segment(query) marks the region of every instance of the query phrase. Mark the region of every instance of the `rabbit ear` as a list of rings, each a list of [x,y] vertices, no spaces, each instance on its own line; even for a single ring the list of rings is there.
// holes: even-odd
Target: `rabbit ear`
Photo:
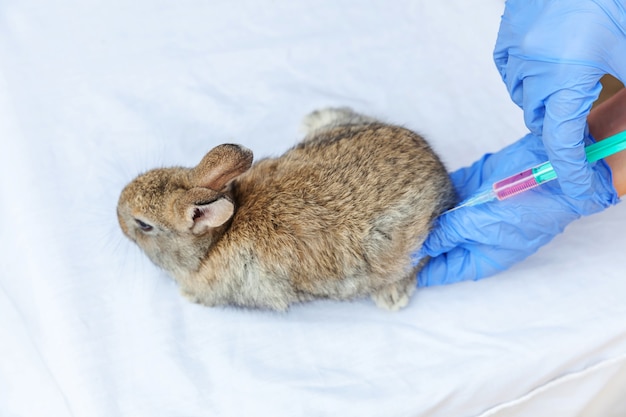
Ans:
[[[204,203],[205,202],[196,203],[190,206],[188,210],[188,215],[193,223],[191,230],[196,235],[204,233],[207,229],[219,227],[228,221],[232,216],[234,212],[234,204],[228,199],[223,197],[213,201]]]
[[[216,147],[209,151],[196,167],[191,172],[191,181],[194,186],[209,188],[215,190],[220,190],[230,181],[248,170],[252,164],[253,156],[252,151],[242,146],[233,144],[224,144]]]

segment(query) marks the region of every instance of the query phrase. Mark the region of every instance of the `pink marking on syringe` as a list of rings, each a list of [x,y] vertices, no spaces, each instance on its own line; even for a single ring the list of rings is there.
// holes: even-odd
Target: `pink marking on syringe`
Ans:
[[[529,169],[499,181],[493,184],[493,189],[499,201],[502,200],[536,187],[541,184],[536,179],[533,173],[533,168]]]

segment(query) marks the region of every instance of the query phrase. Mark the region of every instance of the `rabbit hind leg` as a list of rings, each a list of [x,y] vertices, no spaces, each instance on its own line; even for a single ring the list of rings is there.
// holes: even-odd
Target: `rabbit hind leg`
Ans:
[[[376,290],[376,291],[370,295],[378,307],[392,311],[397,311],[408,305],[411,296],[414,292],[416,288],[416,275],[417,269],[413,269],[407,276],[400,280],[389,284]]]

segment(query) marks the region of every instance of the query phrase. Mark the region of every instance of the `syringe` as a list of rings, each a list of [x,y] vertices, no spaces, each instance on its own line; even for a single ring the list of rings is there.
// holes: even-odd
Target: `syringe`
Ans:
[[[549,161],[528,169],[501,180],[493,184],[492,188],[484,192],[474,195],[449,211],[448,212],[464,207],[479,205],[494,200],[503,200],[532,189],[542,184],[557,178],[557,175]],[[626,149],[626,131],[624,131],[588,146],[585,149],[587,160],[591,163]]]

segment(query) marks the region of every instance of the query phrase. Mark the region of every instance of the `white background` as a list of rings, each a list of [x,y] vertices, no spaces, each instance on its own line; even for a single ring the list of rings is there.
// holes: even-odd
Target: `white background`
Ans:
[[[223,142],[238,142],[252,149],[258,157],[278,154],[299,140],[298,122],[306,112],[328,105],[346,105],[365,113],[424,133],[452,171],[523,136],[522,112],[511,103],[491,59],[503,2],[422,1],[122,0],[3,0],[0,5],[0,415],[4,416],[387,416],[552,416],[625,415],[623,393],[626,388],[626,257],[625,208],[623,204],[576,223],[537,254],[508,271],[487,280],[419,290],[408,308],[395,314],[379,310],[368,300],[344,303],[326,301],[299,305],[286,314],[193,306],[179,296],[175,284],[123,238],[116,223],[115,208],[120,189],[139,172],[156,166],[195,165],[210,148]]]

